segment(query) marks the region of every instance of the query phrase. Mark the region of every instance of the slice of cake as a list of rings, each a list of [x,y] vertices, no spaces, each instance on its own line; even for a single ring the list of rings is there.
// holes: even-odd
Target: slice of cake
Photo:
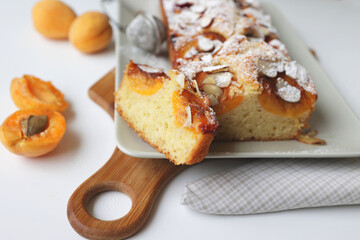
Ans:
[[[196,90],[197,87],[196,82],[192,82],[187,79],[184,74],[174,70],[166,74],[160,69],[144,65],[137,64],[130,62],[127,66],[120,87],[115,94],[116,108],[118,112],[129,125],[133,129],[145,140],[166,156],[169,160],[176,164],[193,164],[201,161],[207,154],[217,128],[218,123],[215,117],[215,112],[209,107],[210,103],[210,99]]]

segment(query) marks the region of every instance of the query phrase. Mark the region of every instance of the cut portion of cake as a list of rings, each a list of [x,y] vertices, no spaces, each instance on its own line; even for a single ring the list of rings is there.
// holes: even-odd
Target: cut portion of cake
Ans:
[[[115,94],[116,108],[118,112],[129,125],[133,129],[145,140],[166,156],[169,160],[176,164],[193,164],[201,161],[207,154],[217,128],[218,123],[215,117],[215,112],[209,107],[210,103],[210,99],[205,95],[201,95],[200,91],[196,91],[197,86],[196,82],[192,82],[186,78],[184,74],[174,70],[166,74],[160,69],[144,65],[137,64],[130,62],[127,66],[120,87]]]

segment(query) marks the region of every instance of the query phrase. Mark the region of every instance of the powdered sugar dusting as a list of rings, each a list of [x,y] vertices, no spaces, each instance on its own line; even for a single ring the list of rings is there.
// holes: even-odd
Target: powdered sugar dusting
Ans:
[[[187,61],[184,59],[179,58],[177,61],[179,65],[179,71],[183,72],[187,77],[191,79],[195,78],[196,74],[201,71],[204,66],[208,65],[209,64],[201,61]]]
[[[295,61],[290,61],[292,62],[287,62],[285,65],[285,74],[297,80],[298,84],[305,89],[305,90],[314,94],[316,94],[316,91],[315,86],[309,74],[306,69]]]
[[[270,17],[264,14],[257,1],[251,0],[193,0],[189,1],[179,0],[163,0],[164,9],[167,16],[169,30],[178,37],[187,36],[193,36],[203,33],[205,28],[212,32],[216,32],[226,37],[229,37],[234,34],[245,34],[249,36],[253,35],[259,37],[260,28],[266,28],[268,32],[276,32],[275,28],[272,26]],[[178,47],[175,43],[174,47],[177,49]],[[264,39],[265,36],[260,36]]]
[[[242,41],[247,39],[246,38],[244,35],[235,34],[226,40],[223,45],[221,50],[220,50],[218,54],[221,55],[225,55],[237,53],[240,49],[242,45],[241,44]]]
[[[276,86],[278,94],[282,99],[288,102],[295,103],[300,101],[301,97],[301,91],[295,87],[291,86],[288,82],[283,79],[279,77],[276,82]]]
[[[269,44],[270,45],[276,49],[278,49],[282,54],[283,52],[284,56],[288,56],[289,55],[287,49],[286,49],[284,44],[279,40],[278,39],[274,39],[270,41]]]
[[[294,61],[291,61],[287,50],[282,42],[276,38],[276,31],[271,22],[270,16],[263,13],[262,9],[256,0],[193,0],[189,1],[173,0],[163,0],[164,7],[172,36],[172,40],[175,50],[178,51],[197,36],[197,46],[190,49],[184,56],[185,59],[177,58],[178,69],[184,73],[189,79],[193,79],[198,73],[217,66],[226,64],[229,65],[228,71],[235,73],[235,77],[247,82],[253,82],[259,86],[259,75],[264,75],[270,78],[276,78],[279,73],[284,73],[297,81],[300,86],[307,91],[316,94],[315,87],[307,71],[300,65]],[[225,37],[225,41],[213,40],[207,37],[204,33],[204,26],[210,32],[217,33]],[[293,93],[296,100],[299,96],[296,90],[292,89],[290,85],[285,87],[279,88],[280,94],[289,93]],[[264,40],[269,36],[268,43]],[[289,100],[288,96],[284,97]]]

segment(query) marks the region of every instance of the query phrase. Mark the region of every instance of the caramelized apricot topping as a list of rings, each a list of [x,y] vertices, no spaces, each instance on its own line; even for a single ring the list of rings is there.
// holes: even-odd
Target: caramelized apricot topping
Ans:
[[[50,110],[44,110],[35,109],[31,110],[19,110],[7,118],[0,127],[0,140],[5,147],[10,151],[16,154],[31,157],[41,156],[53,150],[59,143],[65,133],[66,125],[64,117],[58,112]]]
[[[238,106],[239,105],[240,105],[243,100],[243,95],[238,93],[238,90],[236,94],[230,94],[230,86],[223,88],[221,88],[215,85],[215,81],[214,79],[213,83],[208,79],[209,73],[201,72],[196,75],[196,80],[201,90],[211,95],[211,94],[215,95],[215,96],[217,100],[217,104],[213,104],[212,107],[214,111],[215,111],[217,115],[221,115],[226,113],[232,110]],[[214,88],[208,90],[209,86],[210,87]]]
[[[273,113],[280,116],[291,117],[296,118],[305,112],[309,110],[313,109],[313,105],[318,96],[306,91],[293,79],[283,73],[278,76],[285,80],[288,84],[301,90],[301,99],[297,102],[288,102],[283,100],[278,94],[276,85],[276,81],[277,77],[271,78],[264,76],[260,76],[260,81],[263,87],[263,91],[258,97],[259,101],[263,108],[269,112]]]
[[[194,57],[190,54],[189,56],[189,52],[193,49],[200,53],[203,52],[209,52],[213,51],[216,47],[214,44],[213,47],[208,49],[204,49],[204,48],[201,44],[203,41],[200,40],[200,44],[198,39],[204,39],[209,41],[213,41],[217,40],[221,42],[225,42],[225,38],[221,35],[217,33],[213,32],[205,32],[193,40],[189,42],[183,47],[182,47],[180,51],[176,53],[176,58],[192,58]]]
[[[12,80],[10,89],[12,98],[16,106],[20,109],[45,109],[54,110],[62,112],[68,107],[67,103],[64,99],[64,95],[57,89],[53,86],[51,82],[46,82],[39,79],[33,76],[25,75],[21,78],[15,78]]]
[[[145,65],[137,65],[131,61],[128,65],[127,70],[127,74],[131,83],[131,89],[136,92],[142,95],[152,95],[158,91],[163,85],[163,79],[169,77],[165,73],[155,68]]]
[[[220,99],[218,105],[213,106],[213,108],[217,115],[221,115],[226,113],[232,110],[241,104],[243,100],[243,95],[238,95],[231,97],[230,96],[229,92],[230,88],[226,88],[225,90],[224,88],[224,93]]]
[[[172,96],[172,100],[173,112],[175,116],[175,122],[178,127],[184,126],[185,121],[189,118],[188,114],[185,107],[190,107],[191,117],[191,125],[189,128],[191,131],[198,132],[215,134],[218,124],[215,118],[215,114],[203,100],[194,94],[187,90],[180,91],[174,91]]]

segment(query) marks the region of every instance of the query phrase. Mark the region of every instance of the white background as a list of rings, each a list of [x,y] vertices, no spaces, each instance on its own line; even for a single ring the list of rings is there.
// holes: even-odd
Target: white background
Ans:
[[[114,128],[111,118],[88,98],[87,92],[89,87],[115,66],[114,43],[104,51],[95,55],[85,55],[75,50],[69,42],[48,40],[39,35],[32,27],[31,9],[36,1],[30,0],[7,1],[1,0],[0,11],[0,122],[17,110],[11,99],[9,88],[12,78],[28,74],[32,74],[46,80],[51,80],[65,95],[71,107],[64,113],[67,120],[67,131],[62,141],[56,150],[42,158],[30,159],[13,155],[0,144],[0,239],[83,239],[71,228],[66,216],[67,201],[76,188],[103,165],[111,155],[115,147]],[[348,206],[298,210],[276,213],[245,216],[215,216],[197,213],[179,204],[181,194],[187,182],[193,181],[210,173],[238,165],[240,160],[227,160],[219,167],[214,160],[209,160],[190,168],[171,181],[162,192],[145,227],[133,238],[138,239],[277,239],[360,239],[360,206]],[[322,66],[356,114],[360,117],[360,0],[304,0],[300,1],[272,0],[302,37],[307,44],[317,52]],[[124,208],[129,208],[129,200],[124,197],[116,199],[117,194],[109,194],[95,205],[95,214],[109,219],[116,211],[124,212]],[[100,10],[99,0],[66,0],[78,14],[90,10]]]

